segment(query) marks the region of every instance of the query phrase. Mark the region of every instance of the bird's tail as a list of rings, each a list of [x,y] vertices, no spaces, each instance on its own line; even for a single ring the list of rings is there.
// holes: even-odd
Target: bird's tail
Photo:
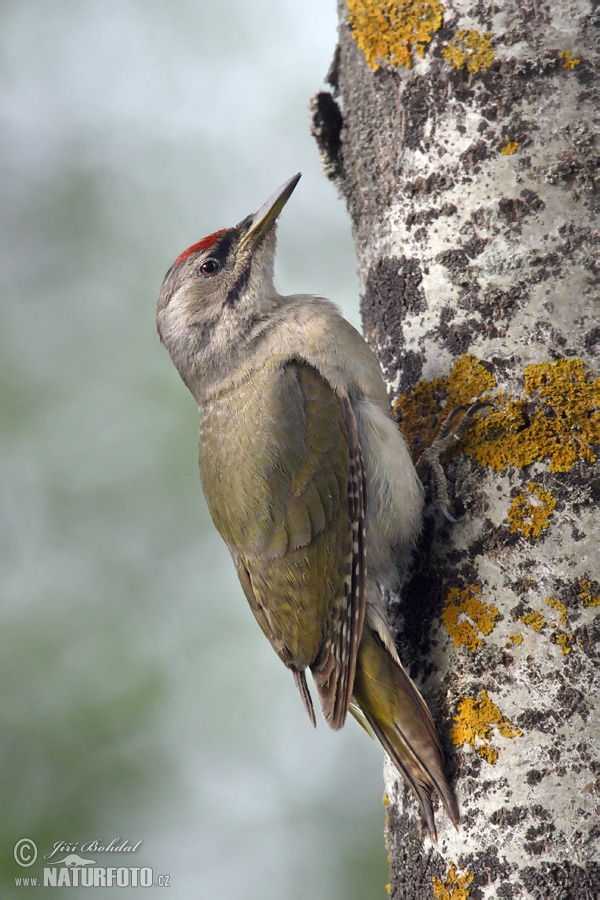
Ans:
[[[433,792],[437,791],[452,822],[456,827],[459,819],[457,803],[443,770],[443,755],[431,714],[417,689],[401,665],[395,652],[369,624],[366,620],[358,652],[353,692],[354,699],[377,737],[419,800],[429,832],[433,840],[437,840],[431,797]]]

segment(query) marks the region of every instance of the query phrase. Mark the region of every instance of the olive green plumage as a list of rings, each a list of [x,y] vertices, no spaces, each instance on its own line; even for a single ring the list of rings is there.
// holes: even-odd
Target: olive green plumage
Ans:
[[[213,398],[203,409],[199,447],[200,469],[205,495],[213,521],[230,549],[245,593],[260,626],[282,660],[297,673],[312,667],[332,726],[342,726],[350,699],[355,660],[364,614],[364,585],[352,590],[353,539],[359,542],[358,529],[363,527],[362,508],[351,517],[350,446],[349,429],[356,426],[346,422],[343,403],[314,368],[297,362],[276,360],[251,376],[242,386]],[[344,665],[330,664],[330,655],[346,661]]]
[[[264,634],[293,675],[310,718],[316,722],[305,673],[311,670],[326,721],[336,730],[344,724],[348,711],[367,721],[419,799],[430,834],[436,836],[431,797],[437,791],[453,823],[459,821],[456,802],[443,772],[443,755],[429,710],[401,665],[386,620],[381,591],[396,584],[395,551],[409,552],[421,527],[422,490],[401,435],[390,418],[385,386],[376,358],[366,343],[328,301],[306,296],[281,297],[272,285],[276,218],[299,179],[297,175],[255,214],[233,228],[214,233],[182,254],[165,276],[157,310],[158,333],[201,410],[199,458],[202,483],[212,519],[230,550],[244,593]]]

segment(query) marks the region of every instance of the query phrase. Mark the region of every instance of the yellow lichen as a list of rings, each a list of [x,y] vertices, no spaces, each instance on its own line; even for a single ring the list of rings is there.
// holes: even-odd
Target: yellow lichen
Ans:
[[[562,623],[565,628],[568,627],[566,612],[567,614],[567,607],[561,601],[556,598],[552,597],[547,597],[544,602],[551,608],[556,610],[559,614]]]
[[[457,359],[447,380],[448,400],[453,406],[471,403],[486,391],[492,390],[496,383],[494,376],[485,368],[481,361],[468,354]]]
[[[556,629],[554,636],[556,644],[560,647],[562,656],[571,653],[571,645],[573,641],[573,634],[561,632]],[[558,598],[548,597],[545,600],[546,605],[558,612],[562,625],[568,629],[567,614],[567,607]]]
[[[355,41],[364,54],[367,64],[376,72],[383,62],[392,66],[412,68],[412,54],[413,50],[421,57],[425,55],[426,45],[431,42],[434,33],[441,27],[444,7],[439,0],[348,0],[349,20]]]
[[[411,393],[400,395],[394,404],[394,410],[400,421],[403,434],[409,444],[414,458],[418,457],[423,449],[431,444],[437,435],[440,424],[440,409],[443,405],[443,415],[458,407],[469,405],[478,398],[485,399],[496,384],[495,378],[483,365],[481,361],[470,355],[464,355],[455,362],[451,371],[446,378],[435,377],[429,381],[421,380]]]
[[[463,590],[455,588],[451,589],[446,599],[442,616],[442,620],[453,639],[456,647],[464,646],[468,651],[475,651],[483,642],[478,635],[478,631],[484,635],[490,634],[494,627],[495,621],[499,614],[499,610],[494,605],[487,605],[479,598],[480,590],[478,586],[472,584]]]
[[[513,644],[517,645],[522,643],[523,639],[522,635],[518,633],[515,633],[511,635],[510,634],[509,639]]]
[[[519,146],[519,142],[515,141],[510,141],[509,137],[505,135],[505,145],[500,149],[501,154],[506,155],[512,155],[517,151]]]
[[[496,409],[476,421],[465,439],[465,452],[482,464],[497,470],[505,469],[509,465],[521,467],[549,457],[549,470],[555,472],[570,471],[578,460],[595,461],[596,455],[591,446],[597,441],[600,428],[600,379],[592,380],[590,372],[579,359],[561,359],[552,363],[546,362],[527,366],[524,373],[524,389],[522,399],[502,394],[496,397]]]
[[[600,594],[596,593],[593,593],[591,582],[588,580],[583,580],[581,583],[581,590],[578,595],[582,601],[582,606],[591,607],[600,605]]]
[[[571,652],[574,636],[571,632],[564,632],[555,627],[552,633],[552,639],[560,648],[562,656],[567,655]],[[542,631],[548,624],[540,611],[536,611],[521,616],[520,621],[538,633]],[[558,613],[563,627],[568,628],[567,613],[567,606],[557,598],[548,596],[545,600],[546,605]],[[511,636],[510,640],[514,640]]]
[[[548,528],[550,516],[556,505],[556,501],[550,491],[544,491],[540,485],[529,481],[526,485],[527,492],[520,493],[514,499],[507,513],[507,517],[511,527],[511,533],[519,532],[526,537],[539,537],[542,531]]]
[[[490,764],[495,764],[498,757],[498,749],[492,745],[490,738],[493,729],[497,729],[504,738],[513,738],[522,736],[522,732],[507,719],[489,697],[486,691],[482,690],[477,698],[463,697],[460,702],[458,708],[450,734],[453,743],[457,746],[467,744]]]
[[[548,458],[550,472],[570,471],[578,461],[594,462],[596,458],[594,447],[600,435],[600,378],[594,379],[580,359],[565,359],[528,365],[524,372],[524,389],[520,398],[501,391],[493,396],[493,408],[477,418],[463,439],[462,450],[482,466],[487,465],[498,472],[511,465],[520,468]],[[448,376],[420,382],[410,394],[400,396],[394,406],[405,435],[415,456],[434,439],[438,431],[441,417],[457,406],[479,399],[492,399],[490,392],[497,382],[477,358],[463,355],[456,363]]]
[[[573,634],[556,633],[556,642],[561,649],[561,655],[568,655],[571,651],[571,644],[573,640]]]
[[[520,621],[532,629],[537,632],[541,632],[545,626],[546,622],[539,610],[531,613],[520,616]]]
[[[466,65],[469,72],[475,74],[481,69],[490,67],[496,55],[496,51],[491,41],[492,34],[480,32],[473,30],[459,30],[454,37],[442,51],[443,57],[452,63],[453,67],[459,69]]]
[[[563,68],[568,69],[573,69],[580,64],[580,59],[574,58],[569,51],[561,51],[559,56],[563,61]]]
[[[436,900],[467,900],[470,892],[469,886],[473,880],[473,874],[466,870],[459,871],[453,862],[449,862],[448,872],[444,884],[435,876],[432,877],[433,895]]]

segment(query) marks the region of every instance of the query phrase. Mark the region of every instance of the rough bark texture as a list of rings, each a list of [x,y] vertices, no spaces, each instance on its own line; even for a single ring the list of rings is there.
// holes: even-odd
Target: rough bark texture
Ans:
[[[466,514],[458,525],[446,525],[432,501],[417,572],[393,607],[401,653],[434,712],[454,777],[463,820],[456,834],[439,813],[440,841],[435,848],[424,838],[416,806],[390,765],[385,770],[392,898],[593,898],[600,890],[598,860],[598,622],[597,503],[600,493],[595,467],[600,387],[592,373],[599,335],[593,304],[593,180],[597,165],[592,127],[593,14],[588,0],[457,0],[443,5],[435,0],[350,0],[340,6],[340,40],[325,90],[313,100],[313,128],[326,170],[348,202],[357,250],[365,333],[377,351],[390,385],[398,419],[417,457],[451,409],[482,397],[492,402],[446,462],[452,490]]]

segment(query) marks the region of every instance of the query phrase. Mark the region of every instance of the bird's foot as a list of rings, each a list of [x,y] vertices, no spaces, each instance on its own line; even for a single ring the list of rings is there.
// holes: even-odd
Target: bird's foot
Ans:
[[[428,472],[432,474],[437,501],[446,519],[455,525],[462,520],[453,516],[450,512],[450,503],[446,476],[440,458],[447,450],[458,442],[473,423],[474,416],[480,409],[493,405],[488,401],[481,401],[473,404],[467,408],[463,405],[453,409],[443,422],[437,436],[431,445],[422,452],[415,467],[420,479],[424,482]],[[453,425],[457,415],[464,411],[464,414],[457,424]]]

